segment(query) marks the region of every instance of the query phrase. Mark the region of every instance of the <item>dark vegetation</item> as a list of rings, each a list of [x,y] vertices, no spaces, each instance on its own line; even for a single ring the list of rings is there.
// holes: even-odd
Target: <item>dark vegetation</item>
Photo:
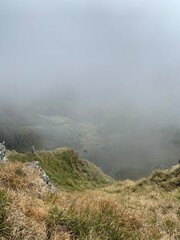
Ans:
[[[39,135],[35,133],[35,131],[23,126],[18,126],[12,125],[10,126],[6,124],[1,124],[0,127],[0,142],[6,141],[6,147],[10,150],[14,149],[17,151],[29,151],[32,145],[36,145],[36,148],[41,148],[42,146],[42,141]]]

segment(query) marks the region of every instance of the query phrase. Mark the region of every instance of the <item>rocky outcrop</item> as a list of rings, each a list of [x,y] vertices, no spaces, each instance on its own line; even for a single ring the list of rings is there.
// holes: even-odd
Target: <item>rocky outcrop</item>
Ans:
[[[7,159],[6,158],[6,148],[4,144],[5,144],[5,140],[3,143],[0,143],[0,161],[3,163],[5,163]]]
[[[42,185],[47,187],[51,193],[55,193],[56,191],[56,190],[55,186],[51,183],[49,178],[45,171],[39,166],[39,162],[37,161],[31,161],[33,162],[28,162],[24,164],[25,169],[26,168],[30,168],[30,169],[38,171],[39,176],[42,182]]]

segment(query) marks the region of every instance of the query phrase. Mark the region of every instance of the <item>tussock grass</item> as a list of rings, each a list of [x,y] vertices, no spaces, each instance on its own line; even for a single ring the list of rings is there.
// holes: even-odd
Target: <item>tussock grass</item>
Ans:
[[[69,231],[74,239],[94,239],[108,239],[116,240],[121,239],[127,239],[131,237],[131,239],[136,239],[139,230],[141,225],[137,218],[129,211],[122,208],[115,202],[109,199],[103,198],[96,200],[94,193],[88,200],[87,196],[72,199],[68,207],[62,209],[58,207],[58,205],[51,210],[48,220],[49,226],[49,231],[51,234],[53,227],[59,225]]]
[[[178,182],[180,165],[168,170],[153,173],[151,177],[133,181],[128,180],[121,182],[115,182],[111,185],[99,188],[93,187],[86,190],[80,191],[69,190],[65,192],[65,187],[58,189],[56,194],[49,193],[45,186],[43,186],[36,171],[24,168],[22,161],[26,162],[24,153],[21,157],[21,162],[14,161],[4,165],[0,165],[0,239],[27,240],[110,240],[180,240],[180,191],[179,186],[170,182]],[[69,163],[62,168],[61,172],[69,170],[76,172],[82,170],[83,174],[79,176],[78,181],[82,180],[84,187],[84,172],[82,169],[86,168],[83,163],[79,163],[78,157],[68,157],[68,153],[61,149],[53,153],[42,153],[44,158],[44,167],[48,163],[49,155],[56,156],[56,160],[61,165],[64,160]],[[52,163],[52,168],[50,172],[56,175],[59,165],[55,171],[55,164]],[[70,177],[67,172],[63,178]],[[28,160],[33,156],[29,154]],[[95,176],[88,177],[92,180]],[[95,171],[91,169],[92,174]],[[18,155],[14,154],[15,158]],[[41,159],[38,153],[38,158]],[[57,156],[62,156],[57,159]],[[166,183],[168,187],[165,187]]]
[[[9,232],[10,227],[6,222],[7,214],[6,210],[7,200],[7,195],[5,191],[0,190],[0,237],[7,237]]]
[[[164,188],[171,191],[173,189],[177,189],[175,188],[180,187],[180,165],[176,165],[178,166],[175,166],[170,169],[162,170],[158,170],[154,171],[152,175],[150,176],[150,180],[155,183]]]

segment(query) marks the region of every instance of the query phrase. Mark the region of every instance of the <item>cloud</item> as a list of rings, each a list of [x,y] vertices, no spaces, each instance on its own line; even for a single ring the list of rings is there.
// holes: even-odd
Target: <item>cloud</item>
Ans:
[[[128,102],[136,108],[146,109],[150,107],[156,109],[172,102],[172,95],[178,102],[180,86],[178,79],[180,73],[178,65],[180,59],[179,46],[179,10],[180,5],[178,1],[147,1],[143,0],[133,1],[84,1],[80,0],[76,1],[46,1],[24,1],[20,0],[14,1],[7,0],[0,3],[0,26],[1,32],[0,47],[1,52],[0,61],[1,71],[0,76],[2,89],[8,89],[9,97],[15,100],[18,94],[19,101],[28,100],[53,94],[59,95],[65,89],[69,88],[83,101],[85,96],[93,96],[94,101],[90,100],[95,105],[104,103],[112,106]],[[7,95],[4,90],[0,96]]]

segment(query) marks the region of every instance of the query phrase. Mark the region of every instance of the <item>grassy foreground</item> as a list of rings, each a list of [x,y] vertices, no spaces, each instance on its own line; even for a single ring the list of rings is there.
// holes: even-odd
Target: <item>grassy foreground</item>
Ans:
[[[0,239],[29,240],[44,240],[48,239],[53,240],[136,240],[180,240],[180,165],[165,171],[156,171],[148,178],[142,179],[138,181],[131,181],[115,182],[108,186],[97,188],[89,183],[95,178],[90,178],[88,185],[80,184],[80,178],[77,183],[78,185],[78,191],[73,190],[71,185],[71,191],[66,182],[64,186],[59,181],[56,183],[59,188],[56,194],[50,194],[44,185],[43,187],[36,170],[32,171],[24,169],[23,163],[17,161],[18,155],[15,152],[10,158],[16,160],[5,165],[0,164]],[[91,186],[90,189],[79,191],[79,187],[83,189],[86,186]],[[20,160],[25,162],[25,155],[22,155]],[[50,165],[48,168],[50,173],[57,172],[54,170],[50,170]],[[58,154],[65,150],[57,150]],[[52,180],[56,181],[56,177]],[[71,152],[72,156],[75,153]]]

